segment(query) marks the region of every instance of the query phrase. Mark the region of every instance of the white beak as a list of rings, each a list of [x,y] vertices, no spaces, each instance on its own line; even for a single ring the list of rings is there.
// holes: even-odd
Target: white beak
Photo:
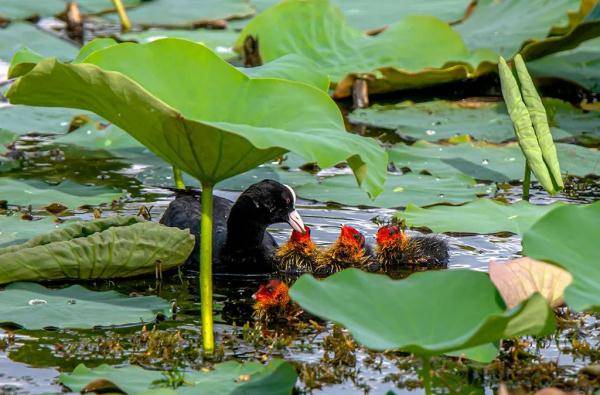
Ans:
[[[289,214],[287,223],[295,230],[301,233],[305,233],[305,229],[303,221],[301,217],[298,212],[295,210]]]

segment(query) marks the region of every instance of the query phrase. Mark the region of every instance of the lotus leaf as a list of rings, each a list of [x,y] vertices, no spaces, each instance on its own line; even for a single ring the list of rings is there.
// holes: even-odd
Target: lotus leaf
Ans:
[[[431,0],[423,1],[401,0],[379,0],[375,8],[369,1],[361,0],[334,0],[333,3],[339,7],[347,18],[349,25],[359,29],[375,29],[382,28],[391,23],[395,22],[408,15],[431,15],[448,22],[456,21],[460,19],[465,15],[467,8],[470,4],[470,0]],[[251,0],[251,4],[258,12],[262,12],[269,7],[279,2],[279,0]]]
[[[576,48],[569,50],[552,54],[532,61],[527,62],[527,66],[532,74],[537,78],[546,77],[553,77],[560,78],[577,83],[589,90],[596,93],[600,93],[600,38],[596,38],[584,42]]]
[[[525,41],[543,39],[549,35],[553,26],[564,26],[569,24],[568,12],[575,12],[579,11],[580,1],[568,0],[529,0],[511,1],[479,0],[472,14],[462,23],[456,26],[456,30],[460,33],[469,48],[474,49],[485,48],[494,50],[506,57],[510,57],[516,53]]]
[[[3,0],[0,4],[0,19],[17,20],[22,20],[34,17],[47,17],[56,15],[62,12],[65,8],[65,0]]]
[[[12,23],[4,28],[0,28],[0,59],[8,63],[15,53],[22,47],[26,45],[34,51],[49,56],[54,56],[63,59],[71,59],[77,54],[77,48],[65,40],[52,34],[39,29],[28,23]]]
[[[597,242],[600,238],[600,228],[598,224],[600,220],[600,201],[596,203],[584,206],[570,205],[553,210],[538,221],[525,233],[522,243],[524,255],[535,259],[549,262],[560,266],[567,270],[573,277],[572,283],[566,288],[564,296],[565,301],[569,307],[576,311],[582,311],[587,310],[600,312],[600,263],[597,252]]]
[[[555,202],[551,204],[543,205],[532,204],[526,201],[519,201],[512,204],[508,204],[489,199],[479,199],[461,206],[438,206],[427,208],[422,208],[412,204],[408,205],[404,211],[398,213],[397,216],[405,220],[407,225],[413,227],[428,228],[435,232],[466,233],[491,234],[495,233],[506,232],[522,235],[539,219],[552,210],[565,204],[561,202]]]
[[[343,121],[336,104],[323,92],[302,83],[268,78],[250,78],[228,64],[202,45],[179,39],[163,39],[145,44],[124,43],[93,52],[82,63],[66,65],[49,58],[43,61],[13,84],[6,96],[14,103],[75,107],[93,111],[125,130],[165,160],[198,179],[212,184],[248,170],[289,149],[326,168],[347,158],[363,188],[375,196],[383,185],[386,157],[375,141],[344,132]],[[303,102],[303,111],[312,117],[297,117],[293,109]],[[208,73],[196,73],[201,68],[216,71]],[[203,100],[204,95],[209,95],[211,100]],[[127,107],[126,116],[120,111]],[[135,65],[144,63],[144,69]],[[215,97],[214,92],[223,93]]]
[[[13,245],[0,249],[0,283],[7,283],[17,281],[72,279],[88,280],[106,278],[108,279],[130,277],[154,273],[158,270],[169,270],[184,262],[190,254],[194,245],[194,237],[187,231],[163,226],[153,222],[140,222],[136,217],[112,217],[88,222],[81,222],[65,225],[50,233],[37,236],[22,244]]]
[[[297,375],[293,366],[283,360],[273,359],[266,365],[256,362],[249,362],[241,363],[234,361],[223,362],[215,365],[213,370],[206,372],[188,372],[184,374],[185,384],[175,389],[161,388],[159,382],[165,378],[162,372],[154,370],[145,370],[137,366],[129,366],[118,368],[106,365],[102,365],[92,369],[80,363],[71,374],[62,374],[58,380],[72,391],[81,392],[91,383],[102,379],[105,383],[105,389],[117,389],[131,395],[156,393],[165,394],[185,394],[222,395],[228,394],[263,395],[286,395],[291,393],[297,379]]]
[[[408,168],[414,172],[425,172],[440,177],[445,177],[465,174],[479,180],[489,180],[499,182],[504,182],[522,179],[525,161],[517,143],[511,143],[501,146],[492,145],[484,143],[465,143],[453,145],[441,145],[420,141],[410,146],[402,144],[398,144],[388,151],[390,159],[399,168]],[[600,152],[595,149],[591,149],[575,145],[557,143],[556,147],[558,151],[558,157],[562,164],[562,169],[565,174],[581,176],[600,173]]]
[[[250,16],[254,13],[252,8],[243,0],[203,0],[199,2],[196,0],[154,0],[152,1],[144,1],[141,6],[131,9],[127,13],[132,23],[144,26],[179,27],[192,27],[207,22],[215,20],[241,18]],[[106,17],[112,20],[119,20],[116,15],[111,14]]]
[[[158,314],[165,316],[169,314],[170,306],[168,302],[156,296],[128,297],[115,291],[95,292],[78,285],[74,285],[61,289],[49,289],[39,284],[26,282],[18,282],[6,286],[4,290],[0,292],[0,317],[3,324],[13,324],[26,329],[63,328],[84,328],[103,327],[130,324],[141,324],[154,321]]]
[[[290,296],[308,312],[344,325],[359,343],[375,350],[398,349],[424,356],[440,354],[485,344],[507,338],[525,335],[546,335],[553,332],[555,325],[554,314],[543,298],[536,294],[519,306],[508,310],[486,273],[462,269],[446,271],[416,273],[404,280],[393,280],[387,276],[366,273],[356,269],[348,269],[320,281],[309,275],[302,276],[290,289]]]
[[[325,202],[333,202],[353,206],[366,206],[388,208],[406,207],[410,203],[425,206],[442,203],[451,203],[455,204],[467,202],[473,200],[479,195],[490,194],[495,190],[495,186],[477,185],[472,178],[462,175],[444,178],[409,173],[401,176],[388,175],[384,191],[374,200],[370,200],[354,188],[352,177],[344,175],[328,177],[319,183],[314,182],[296,187],[296,193],[302,198]]]
[[[75,208],[83,206],[106,204],[118,199],[123,196],[123,192],[110,187],[100,186],[91,186],[79,184],[69,180],[64,181],[57,185],[52,185],[40,180],[21,180],[9,178],[0,178],[0,189],[2,192],[2,199],[7,201],[9,205],[22,206],[27,206],[31,205],[36,208],[45,207],[53,203],[58,203],[69,208]]]
[[[44,217],[38,220],[31,221],[29,220],[24,220],[18,215],[14,215],[10,216],[0,216],[0,248],[6,247],[6,246],[25,242],[35,236],[55,230],[61,225],[52,217]]]
[[[233,49],[233,45],[237,37],[238,33],[230,29],[220,30],[213,30],[201,29],[193,30],[155,29],[152,29],[140,32],[132,32],[120,35],[119,38],[124,41],[133,41],[141,43],[147,43],[162,38],[169,37],[186,39],[200,43],[210,48],[223,58],[229,60],[238,56]]]
[[[432,101],[420,103],[404,102],[392,105],[374,105],[368,108],[355,110],[349,116],[349,120],[355,124],[362,124],[378,128],[391,129],[401,136],[407,138],[435,141],[452,138],[461,135],[469,135],[478,140],[482,140],[498,143],[513,139],[512,123],[507,114],[506,106],[501,102],[447,101]],[[552,133],[555,139],[583,135],[600,137],[600,114],[583,111],[574,107],[568,103],[555,99],[544,99],[544,105],[549,115],[552,127]]]
[[[328,74],[335,88],[334,97],[340,98],[349,96],[355,78],[367,79],[370,94],[425,86],[477,76],[493,70],[497,55],[488,50],[469,51],[458,34],[444,22],[432,16],[407,16],[375,37],[366,36],[359,30],[350,27],[339,9],[325,0],[284,0],[251,20],[243,30],[236,44],[236,51],[240,49],[245,38],[250,35],[259,37],[262,60],[269,61],[290,53],[299,54],[315,61],[323,72]]]
[[[572,276],[565,270],[559,267],[540,261],[525,257],[505,262],[490,262],[489,267],[489,274],[490,278],[500,293],[507,306],[511,309],[526,300],[535,293],[542,295],[553,308],[560,307],[563,303],[563,296],[564,290],[572,280]]]
[[[19,135],[31,133],[48,134],[59,134],[67,132],[70,122],[75,116],[82,115],[88,116],[87,112],[79,110],[60,108],[41,108],[25,106],[8,106],[4,107],[0,107],[0,131],[4,131]]]
[[[77,2],[81,10],[82,11],[87,14],[91,14],[102,13],[106,12],[115,11],[115,9],[112,1],[104,0],[78,0]],[[137,6],[141,4],[147,0],[122,0],[123,5],[128,8]]]

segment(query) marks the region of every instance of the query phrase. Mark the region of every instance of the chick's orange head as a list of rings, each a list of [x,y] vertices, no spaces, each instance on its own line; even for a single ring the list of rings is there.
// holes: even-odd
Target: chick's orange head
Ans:
[[[352,244],[358,247],[363,248],[365,244],[365,238],[359,231],[352,227],[347,225],[344,225],[341,230],[340,237],[340,241],[350,244]]]
[[[255,308],[260,309],[266,309],[274,307],[285,307],[290,301],[289,295],[288,293],[289,289],[287,285],[280,280],[276,279],[272,279],[266,284],[261,284],[257,292],[252,296],[256,301]]]
[[[395,241],[402,237],[402,233],[398,226],[387,225],[381,227],[378,231],[376,236],[376,240],[378,245],[383,246]]]
[[[305,225],[304,227],[305,231],[304,233],[299,232],[295,230],[293,230],[291,235],[290,237],[290,241],[300,243],[305,243],[311,241],[311,232],[309,227]]]

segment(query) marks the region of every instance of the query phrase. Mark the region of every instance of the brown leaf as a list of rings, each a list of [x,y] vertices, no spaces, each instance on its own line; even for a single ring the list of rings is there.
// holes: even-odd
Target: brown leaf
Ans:
[[[490,262],[489,267],[489,273],[491,280],[497,288],[508,307],[512,308],[528,298],[533,294],[537,292],[543,296],[553,308],[563,305],[563,297],[564,289],[572,282],[572,276],[565,270],[557,266],[526,257],[502,263],[494,262]]]

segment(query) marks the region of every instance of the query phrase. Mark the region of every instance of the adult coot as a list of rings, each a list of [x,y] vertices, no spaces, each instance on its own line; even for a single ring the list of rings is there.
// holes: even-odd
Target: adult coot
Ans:
[[[304,223],[295,208],[296,197],[292,188],[273,180],[263,180],[247,188],[238,198],[235,203],[225,198],[215,197],[213,201],[213,271],[217,273],[266,273],[274,271],[274,256],[277,246],[275,239],[266,229],[271,224],[287,222],[295,231],[304,232]],[[196,237],[195,250],[185,263],[198,268],[198,255],[200,235],[200,218],[201,208],[199,196],[201,192],[187,191],[178,191],[175,201],[170,203],[160,221],[164,225],[190,230]]]

